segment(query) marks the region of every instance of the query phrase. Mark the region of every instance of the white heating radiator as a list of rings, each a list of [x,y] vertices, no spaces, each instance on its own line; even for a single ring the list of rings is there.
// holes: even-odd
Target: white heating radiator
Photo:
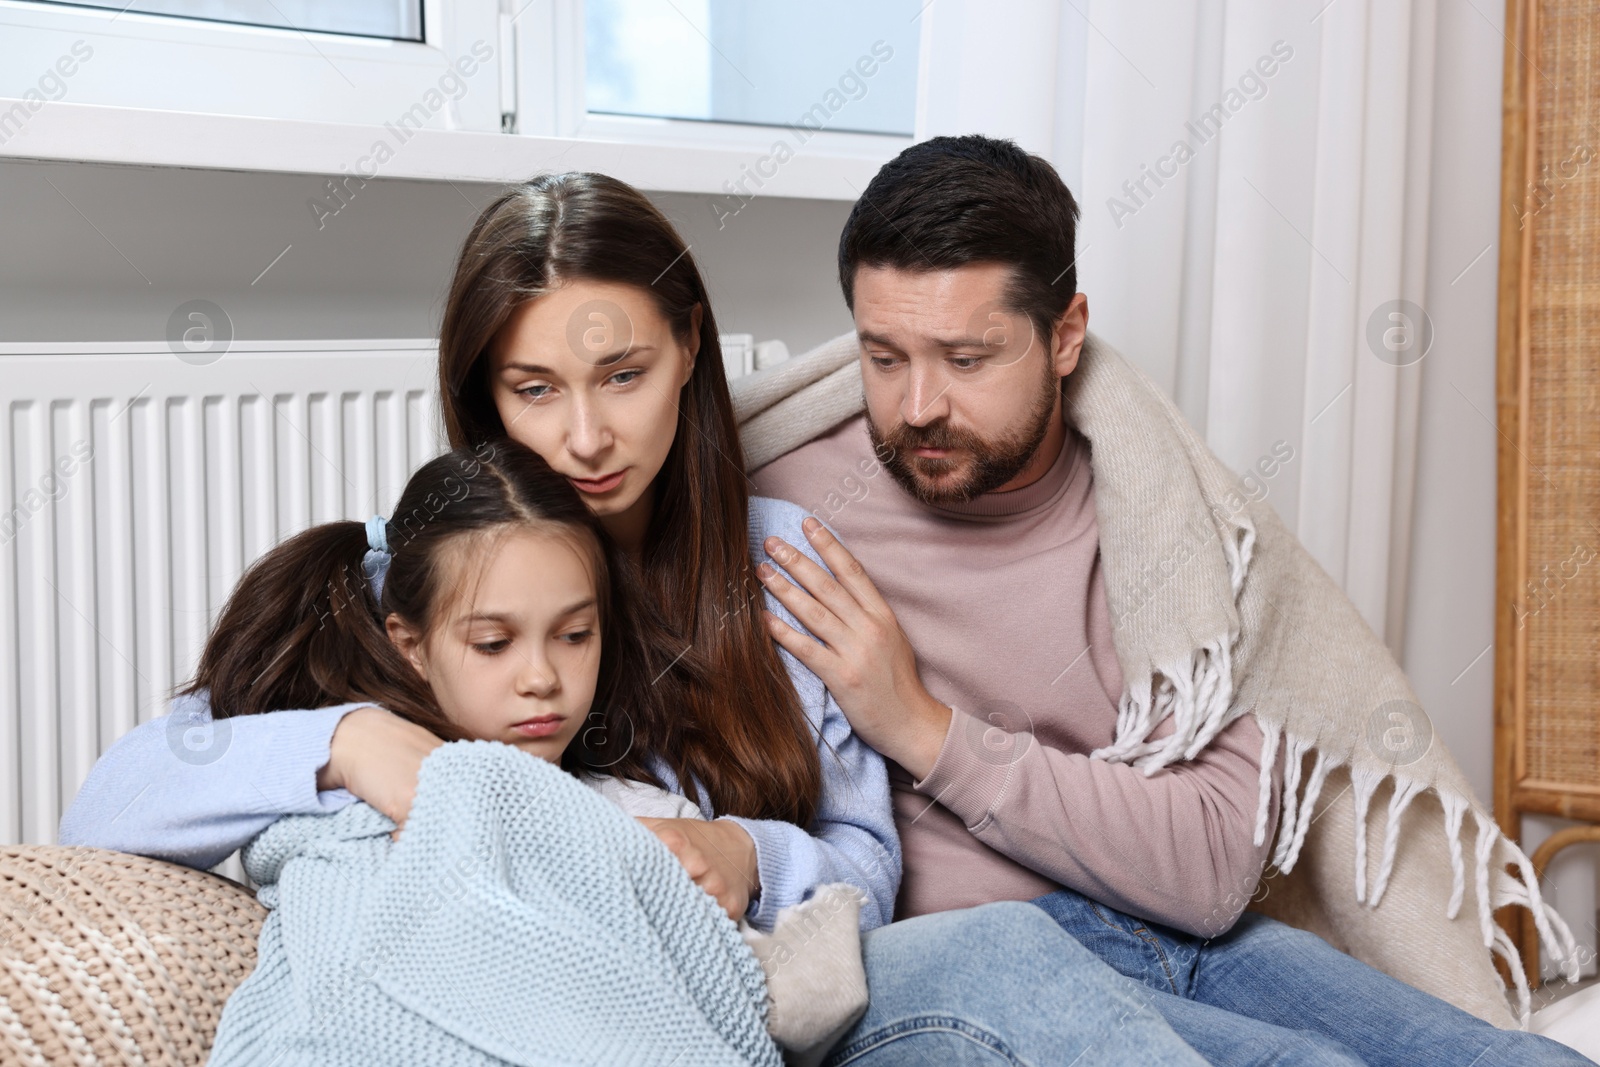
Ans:
[[[181,359],[165,344],[0,344],[0,399],[5,417],[0,443],[0,843],[53,843],[60,816],[100,752],[133,726],[163,713],[169,692],[190,677],[208,629],[246,565],[280,540],[315,523],[389,512],[411,471],[443,449],[435,386],[435,341],[236,343],[214,362],[199,366]]]

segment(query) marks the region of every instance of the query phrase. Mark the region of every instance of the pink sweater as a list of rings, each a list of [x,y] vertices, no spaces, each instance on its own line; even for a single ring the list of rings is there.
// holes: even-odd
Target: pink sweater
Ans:
[[[1112,742],[1123,679],[1116,657],[1100,559],[1088,441],[1070,428],[1065,448],[1048,472],[1032,485],[951,507],[925,506],[904,491],[877,461],[861,415],[753,473],[758,493],[797,502],[832,528],[863,565],[894,611],[917,653],[922,679],[930,694],[956,711],[936,763],[921,782],[892,762],[888,766],[905,861],[896,919],[1004,899],[1025,900],[1066,886],[1132,914],[1206,937],[1231,927],[1253,892],[1272,842],[1253,845],[1262,734],[1251,715],[1239,717],[1196,757],[1148,776],[1131,766],[1090,759],[1088,752]],[[1275,826],[1277,785],[1267,826]],[[1170,718],[1153,736],[1171,734]]]

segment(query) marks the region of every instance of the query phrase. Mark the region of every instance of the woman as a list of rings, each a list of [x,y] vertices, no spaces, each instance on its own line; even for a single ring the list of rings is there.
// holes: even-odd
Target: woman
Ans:
[[[643,820],[731,915],[767,930],[778,912],[826,882],[851,882],[866,891],[864,952],[872,1006],[835,1047],[834,1061],[858,1064],[998,1062],[1015,1054],[1036,1062],[1070,1062],[1092,1049],[1099,1062],[1200,1062],[1148,1007],[1150,995],[1100,964],[1036,908],[1008,903],[890,923],[901,860],[882,759],[862,743],[818,680],[769,638],[761,607],[799,627],[775,599],[764,597],[754,568],[770,535],[812,554],[798,506],[749,496],[712,311],[699,271],[678,234],[640,192],[601,174],[539,176],[486,207],[465,241],[449,295],[440,336],[440,395],[451,446],[467,448],[505,433],[534,450],[575,486],[616,543],[637,561],[645,594],[707,670],[685,696],[678,744],[649,756],[664,784],[697,802],[709,820]],[[422,759],[441,742],[427,731],[374,706],[298,710],[212,723],[202,695],[196,694],[166,719],[139,726],[102,756],[62,823],[60,839],[211,867],[281,816],[338,810],[357,796],[403,825]],[[210,746],[196,753],[180,739],[211,729]],[[1083,1018],[1068,1034],[1041,1019]],[[1041,999],[1062,1005],[1038,1013]]]

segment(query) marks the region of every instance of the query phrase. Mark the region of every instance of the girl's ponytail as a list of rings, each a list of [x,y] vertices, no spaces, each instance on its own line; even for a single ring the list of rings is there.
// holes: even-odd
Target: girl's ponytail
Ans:
[[[341,521],[316,526],[285,541],[249,568],[230,597],[207,640],[193,681],[181,691],[189,694],[208,688],[214,718],[265,713],[277,709],[311,708],[367,700],[453,741],[464,736],[437,708],[431,690],[388,639],[373,585],[362,567],[369,543],[365,525],[359,522]]]

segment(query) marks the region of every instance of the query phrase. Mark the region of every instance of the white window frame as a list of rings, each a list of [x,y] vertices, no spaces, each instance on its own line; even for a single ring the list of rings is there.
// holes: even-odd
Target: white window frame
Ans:
[[[592,113],[585,107],[587,50],[582,0],[533,0],[516,19],[518,34],[518,82],[519,128],[524,132],[581,140],[599,140],[710,150],[732,150],[759,155],[787,132],[784,126]],[[810,135],[804,146],[806,152],[847,159],[870,160],[880,165],[916,140],[917,136],[822,130]],[[922,83],[920,66],[925,60],[925,48],[919,48],[919,93]],[[539,19],[542,25],[524,25],[530,17]]]
[[[0,0],[0,96],[19,98],[80,40],[94,51],[65,82],[63,102],[201,114],[226,114],[291,121],[326,122],[380,126],[411,110],[460,56],[472,56],[472,43],[482,39],[494,59],[465,80],[466,92],[425,119],[425,127],[493,132],[500,128],[501,114],[497,0],[423,0],[424,42],[407,41],[16,0]],[[177,64],[186,72],[181,82],[152,76],[150,71]]]
[[[823,130],[812,134],[790,160],[759,182],[748,175],[772,172],[772,147],[790,131],[778,126],[590,114],[585,110],[583,0],[424,0],[424,43],[228,24],[9,0],[0,0],[0,114],[13,106],[22,89],[80,37],[93,43],[100,68],[136,82],[143,49],[180,44],[201,68],[228,60],[230,74],[262,87],[257,102],[224,115],[199,92],[179,106],[85,101],[72,95],[40,107],[21,136],[0,140],[0,158],[49,159],[336,175],[354,169],[384,128],[412,105],[448,62],[479,38],[494,44],[494,66],[464,95],[463,115],[444,109],[379,172],[385,177],[510,183],[551,168],[607,172],[644,189],[720,195],[764,195],[854,201],[881,164],[926,134],[930,21],[924,16],[919,50],[917,134],[913,137]],[[292,73],[317,65],[326,81],[343,86],[333,69],[343,60],[390,74],[361,113],[330,116],[316,94],[301,90]]]

